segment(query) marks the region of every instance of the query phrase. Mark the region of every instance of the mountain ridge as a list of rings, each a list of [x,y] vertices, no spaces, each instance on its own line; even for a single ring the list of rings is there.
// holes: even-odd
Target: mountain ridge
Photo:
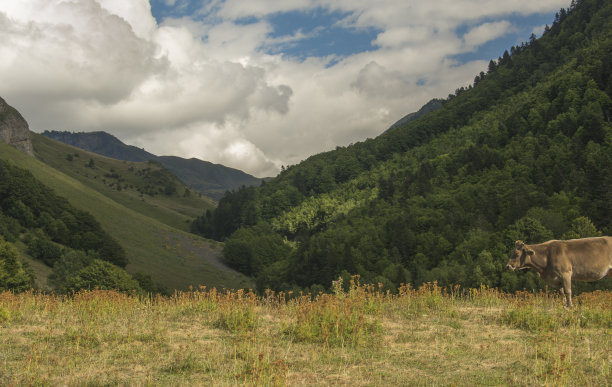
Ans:
[[[387,130],[388,131],[395,129],[395,128],[403,126],[423,116],[428,113],[435,111],[442,107],[444,100],[439,98],[434,98],[429,101],[416,111],[408,114],[403,117],[390,126]]]
[[[218,200],[228,191],[238,189],[243,186],[259,185],[262,180],[237,169],[194,158],[187,159],[176,156],[158,156],[143,149],[124,143],[116,137],[104,131],[88,132],[44,131],[42,135],[85,150],[120,160],[139,162],[153,160],[160,163],[187,185],[213,199]]]

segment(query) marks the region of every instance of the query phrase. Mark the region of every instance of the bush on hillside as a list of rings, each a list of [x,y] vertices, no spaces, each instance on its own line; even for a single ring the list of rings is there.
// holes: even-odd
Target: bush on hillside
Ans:
[[[137,292],[141,290],[138,282],[122,269],[108,262],[97,259],[94,259],[92,263],[77,272],[76,275],[67,278],[65,286],[67,291],[77,291],[83,289],[89,289],[114,290],[128,292]]]

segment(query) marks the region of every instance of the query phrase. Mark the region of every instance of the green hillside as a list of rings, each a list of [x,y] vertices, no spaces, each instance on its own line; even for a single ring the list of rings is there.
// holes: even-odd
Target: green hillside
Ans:
[[[82,132],[76,133],[64,131],[44,131],[42,135],[78,148],[115,159],[128,161],[145,162],[150,160],[157,161],[175,175],[184,183],[194,190],[202,193],[215,200],[219,200],[228,190],[237,189],[243,186],[260,185],[261,180],[242,171],[232,168],[194,158],[186,159],[174,156],[157,156],[137,147],[125,144],[115,137],[105,132]]]
[[[67,198],[69,203],[76,208],[90,213],[108,234],[122,246],[128,262],[126,269],[131,273],[139,272],[152,275],[153,280],[170,289],[186,289],[191,285],[195,286],[202,285],[233,288],[247,287],[251,284],[246,277],[228,268],[219,261],[220,253],[219,248],[216,244],[179,230],[147,215],[147,209],[138,206],[128,207],[121,202],[132,202],[129,195],[124,198],[114,196],[102,185],[96,185],[86,178],[82,181],[14,149],[4,143],[0,143],[0,159],[31,172],[33,176],[60,196]],[[124,172],[111,159],[103,160],[85,156],[83,151],[78,157],[71,153],[63,153],[63,157],[72,154],[74,165],[89,165],[89,160],[93,159],[94,169],[108,163],[114,166],[116,172]],[[175,210],[172,215],[166,202],[165,208],[153,215],[170,223],[175,222],[184,223],[177,213],[192,211],[189,206]],[[34,137],[34,149],[52,164],[60,161],[51,157],[52,151],[41,146],[40,138]],[[41,275],[47,273],[38,263],[34,271]],[[70,173],[77,177],[83,170],[79,167]],[[145,202],[156,203],[145,195]],[[159,203],[165,203],[161,198]]]
[[[196,190],[215,200],[221,199],[226,192],[230,190],[238,189],[243,186],[258,186],[267,178],[259,179],[240,170],[209,162],[200,160],[195,158],[186,159],[174,156],[158,156],[156,159],[170,171],[177,176],[186,184]]]
[[[119,203],[135,211],[178,229],[188,231],[192,219],[200,215],[203,209],[212,209],[215,205],[213,201],[188,188],[176,177],[155,161],[135,162],[121,161],[81,150],[38,134],[32,133],[31,138],[38,159]]]
[[[390,126],[388,130],[391,130],[397,127],[402,127],[419,118],[426,114],[439,109],[444,104],[445,100],[436,98],[429,101],[424,105],[417,111],[406,115],[392,125]]]
[[[225,242],[225,259],[238,270],[256,277],[260,288],[288,289],[303,288],[317,289],[328,284],[339,275],[360,274],[363,281],[381,283],[385,289],[395,290],[402,282],[417,285],[426,281],[469,286],[489,285],[508,290],[541,288],[544,284],[532,273],[511,273],[503,270],[511,246],[517,238],[533,243],[555,238],[571,238],[612,233],[612,3],[599,0],[574,1],[571,9],[562,9],[542,37],[512,48],[476,77],[472,86],[458,88],[438,109],[373,139],[317,155],[287,169],[261,187],[240,189],[225,196],[214,211],[209,211],[193,223],[193,231]],[[612,288],[609,280],[589,285],[577,282],[577,290],[598,287]]]

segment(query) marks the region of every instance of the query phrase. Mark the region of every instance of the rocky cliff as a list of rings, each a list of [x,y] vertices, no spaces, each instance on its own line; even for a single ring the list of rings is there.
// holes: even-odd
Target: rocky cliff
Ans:
[[[30,140],[29,129],[27,122],[18,111],[6,103],[5,100],[0,97],[0,141],[7,143],[24,152],[32,156],[34,156],[33,148]]]

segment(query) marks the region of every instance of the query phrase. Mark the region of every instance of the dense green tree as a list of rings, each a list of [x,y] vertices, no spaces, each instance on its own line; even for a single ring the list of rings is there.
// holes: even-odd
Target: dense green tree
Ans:
[[[44,237],[39,238],[35,237],[28,242],[28,248],[27,252],[34,258],[42,261],[49,266],[53,266],[55,262],[61,258],[63,250],[61,246]]]
[[[0,291],[4,291],[8,290],[15,291],[24,291],[33,288],[34,284],[34,280],[31,274],[27,272],[22,263],[19,259],[17,251],[12,245],[0,238]]]
[[[93,262],[94,258],[81,251],[73,250],[65,253],[54,263],[52,272],[49,276],[49,282],[52,287],[57,290],[63,292],[67,292],[67,279],[79,272]]]
[[[526,243],[539,243],[544,242],[553,238],[553,233],[547,229],[537,220],[530,217],[523,217],[507,228],[506,235],[508,239],[506,243],[510,244],[517,240],[522,240]]]
[[[7,241],[14,242],[21,233],[23,228],[17,220],[11,217],[3,215],[1,208],[0,210],[0,237],[3,237]]]
[[[41,229],[44,235],[38,235],[29,245],[30,252],[35,258],[40,259],[51,267],[61,254],[54,250],[61,250],[61,245],[74,249],[100,252],[100,258],[114,263],[123,267],[127,264],[125,253],[121,246],[103,230],[93,216],[88,213],[72,207],[67,200],[55,194],[55,192],[42,184],[27,170],[16,167],[5,161],[0,160],[0,206],[1,216],[4,224],[11,224],[10,231],[6,232],[0,230],[7,237],[11,234],[16,237],[16,233]]]
[[[240,229],[229,239],[226,242],[223,250],[224,256],[229,265],[240,271],[249,275],[253,275],[260,272],[274,262],[284,259],[291,253],[291,248],[284,241],[282,237],[272,231],[269,225],[263,223],[253,227]]]
[[[123,270],[117,266],[105,261],[94,259],[91,264],[83,268],[76,273],[66,279],[65,285],[66,291],[77,291],[81,289],[90,289],[113,290],[129,292],[136,292],[141,291],[139,283]]]
[[[588,217],[581,216],[577,218],[572,221],[570,230],[563,235],[563,239],[572,239],[601,236],[603,234],[597,230],[595,226]]]

